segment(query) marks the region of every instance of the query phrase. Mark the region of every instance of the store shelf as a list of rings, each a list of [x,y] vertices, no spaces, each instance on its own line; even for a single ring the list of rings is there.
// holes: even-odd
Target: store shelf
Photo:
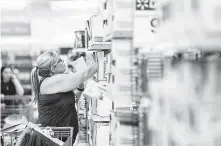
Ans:
[[[107,42],[94,42],[89,48],[88,46],[88,50],[92,51],[96,51],[109,50],[111,49],[111,43]]]
[[[73,51],[73,53],[76,52],[87,52],[87,49],[85,48],[76,48],[78,49],[73,49],[72,53]]]
[[[110,121],[110,117],[109,116],[101,117],[103,116],[94,115],[90,114],[89,117],[93,120],[91,121],[98,122],[109,122]]]
[[[132,39],[133,37],[133,31],[131,30],[132,31],[125,30],[121,30],[123,31],[113,31],[112,33],[105,36],[104,39],[105,42],[111,42],[113,38],[114,39]]]

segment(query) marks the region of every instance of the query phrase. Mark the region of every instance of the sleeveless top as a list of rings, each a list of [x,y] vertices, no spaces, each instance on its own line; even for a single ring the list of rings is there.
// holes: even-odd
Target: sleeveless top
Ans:
[[[75,107],[75,94],[71,91],[67,92],[52,94],[40,94],[40,91],[39,93],[38,105],[39,119],[39,123],[43,125],[41,126],[52,126],[63,127],[67,127],[69,126],[74,127],[74,131],[77,130],[78,130],[78,120],[77,113]],[[43,81],[46,78],[42,78],[39,85],[39,90],[40,90],[40,86]]]
[[[8,95],[16,95],[16,89],[14,84],[11,80],[7,83],[6,83],[2,81],[1,82],[1,94]],[[5,103],[7,105],[17,105],[17,102],[12,100],[7,100],[7,97],[5,100],[1,100],[1,103]]]
[[[6,83],[2,81],[1,82],[1,93],[5,95],[15,95],[16,93],[16,91],[14,83],[10,80],[8,83]]]

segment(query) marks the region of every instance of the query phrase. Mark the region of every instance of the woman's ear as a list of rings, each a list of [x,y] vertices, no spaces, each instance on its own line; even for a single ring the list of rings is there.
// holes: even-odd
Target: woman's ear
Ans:
[[[52,67],[51,70],[52,74],[53,73],[57,72],[55,71],[55,67]]]
[[[51,76],[51,71],[47,69],[40,69],[39,71],[39,75],[43,77],[47,77]]]

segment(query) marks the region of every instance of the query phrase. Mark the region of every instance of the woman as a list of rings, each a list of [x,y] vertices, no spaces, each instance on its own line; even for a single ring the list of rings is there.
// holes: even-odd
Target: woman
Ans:
[[[1,103],[4,103],[6,105],[6,109],[2,110],[2,112],[1,119],[5,119],[7,116],[10,120],[11,115],[6,114],[8,115],[2,114],[6,111],[7,113],[8,108],[11,108],[8,106],[14,106],[18,104],[16,101],[12,100],[7,100],[7,96],[6,98],[5,95],[15,95],[22,96],[24,94],[24,90],[22,86],[16,76],[14,75],[13,70],[11,66],[3,66],[1,69]],[[1,127],[5,126],[7,125],[7,121],[5,125],[5,120],[1,120]],[[18,119],[17,119],[18,121],[20,120]],[[15,113],[10,113],[13,114]]]
[[[6,95],[15,95],[22,96],[24,94],[24,90],[22,86],[17,78],[13,72],[13,70],[11,66],[5,66],[1,68],[1,94]],[[5,101],[6,105],[10,105],[12,103],[9,101]]]
[[[37,59],[36,63],[36,67],[32,70],[31,75],[31,81],[32,85],[35,95],[35,99],[38,103],[39,121],[42,126],[49,126],[66,127],[70,127],[68,126],[74,127],[73,142],[75,141],[78,130],[78,122],[77,113],[75,107],[75,95],[72,91],[76,89],[81,91],[84,90],[77,87],[80,85],[96,73],[98,67],[96,63],[88,67],[85,71],[81,72],[66,72],[67,68],[65,64],[60,58],[58,54],[54,51],[52,52],[46,52],[40,55]]]

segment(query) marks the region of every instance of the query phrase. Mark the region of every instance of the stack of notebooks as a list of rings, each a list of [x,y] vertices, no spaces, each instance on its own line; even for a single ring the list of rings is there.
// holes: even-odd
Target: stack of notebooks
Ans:
[[[87,119],[86,112],[87,107],[86,106],[86,100],[84,96],[81,96],[80,100],[79,98],[78,107],[78,111],[79,115],[78,113],[79,125],[79,132],[78,134],[79,138],[79,142],[82,143],[86,143],[87,141],[87,132],[86,123]]]

